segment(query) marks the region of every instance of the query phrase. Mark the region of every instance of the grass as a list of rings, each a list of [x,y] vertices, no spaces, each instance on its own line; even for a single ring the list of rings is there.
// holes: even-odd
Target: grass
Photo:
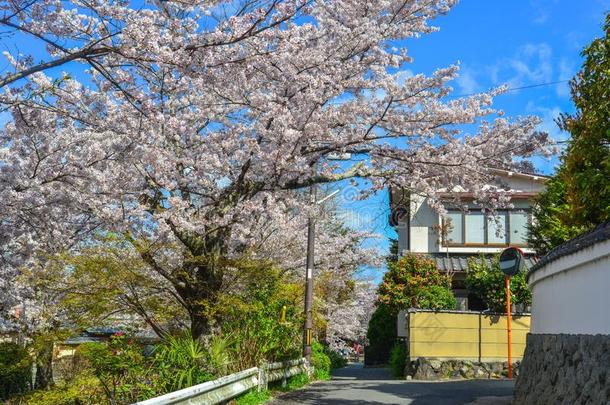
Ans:
[[[272,398],[271,392],[268,390],[260,391],[252,390],[241,396],[235,399],[235,405],[256,405],[263,404]]]
[[[289,378],[287,383],[286,390],[289,391],[299,389],[309,384],[310,380],[306,373],[299,373]]]
[[[330,379],[330,374],[329,370],[327,370],[315,369],[314,374],[316,380],[325,381]]]
[[[272,390],[268,390],[260,391],[252,390],[236,398],[234,402],[235,405],[256,405],[263,404],[272,399],[273,391],[277,392],[287,392],[299,389],[309,384],[310,380],[306,373],[300,373],[289,378],[285,387],[278,386],[281,382],[274,383]]]

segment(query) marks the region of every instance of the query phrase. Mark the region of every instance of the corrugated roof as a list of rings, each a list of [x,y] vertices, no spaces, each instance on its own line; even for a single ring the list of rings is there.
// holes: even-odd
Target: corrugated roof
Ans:
[[[465,272],[468,267],[468,259],[473,258],[478,261],[482,255],[467,255],[445,254],[435,254],[431,257],[435,260],[439,270],[447,272]],[[525,259],[527,268],[532,268],[538,260],[536,256],[526,256]],[[490,266],[491,266],[494,255],[485,255],[483,256]]]
[[[608,221],[599,225],[593,229],[578,236],[556,247],[538,261],[535,266],[531,267],[530,273],[535,271],[556,260],[561,257],[575,253],[583,249],[593,245],[610,239],[610,221]]]

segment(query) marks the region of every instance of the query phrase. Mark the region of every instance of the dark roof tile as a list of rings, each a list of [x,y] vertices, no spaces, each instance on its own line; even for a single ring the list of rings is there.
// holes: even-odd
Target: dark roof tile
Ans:
[[[477,260],[481,255],[476,254],[464,255],[449,254],[449,256],[444,253],[439,253],[430,255],[435,261],[439,270],[447,272],[465,272],[468,267],[468,258],[474,258]],[[525,258],[527,268],[532,268],[538,260],[538,258],[534,256],[528,255]],[[494,255],[490,254],[485,254],[484,256],[489,265],[491,265]]]
[[[610,239],[610,221],[608,221],[599,225],[593,229],[578,236],[558,246],[552,250],[546,255],[542,257],[538,263],[530,269],[530,273],[531,273],[560,258],[577,252],[593,245]]]

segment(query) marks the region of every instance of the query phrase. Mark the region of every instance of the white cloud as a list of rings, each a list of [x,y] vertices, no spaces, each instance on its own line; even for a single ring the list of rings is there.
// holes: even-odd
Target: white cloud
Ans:
[[[569,31],[565,36],[565,41],[569,48],[574,51],[581,51],[586,44],[587,43],[587,39],[583,32],[579,31]]]
[[[471,68],[461,67],[459,75],[456,81],[461,90],[461,94],[471,94],[480,91],[480,86],[475,77],[476,74]]]
[[[576,74],[576,70],[575,63],[567,58],[563,57],[560,61],[559,66],[559,76],[558,80],[562,81],[569,80]],[[556,88],[556,92],[559,97],[567,98],[570,97],[570,92],[569,83],[566,82],[558,84]]]
[[[550,17],[551,11],[557,2],[557,0],[530,0],[530,5],[533,11],[533,17],[532,22],[536,24],[543,24],[547,22]]]
[[[526,106],[526,111],[529,113],[534,114],[540,117],[542,121],[537,129],[548,133],[554,142],[562,142],[557,144],[560,151],[565,147],[565,141],[570,138],[570,134],[561,130],[555,122],[555,121],[562,112],[561,108],[557,106],[549,107],[545,107],[537,105],[530,101]],[[559,155],[556,155],[549,158],[542,156],[538,156],[531,159],[537,169],[541,170],[544,174],[550,174],[554,173],[559,162]]]
[[[554,141],[564,141],[570,138],[570,134],[561,130],[555,122],[555,121],[560,115],[563,112],[561,108],[557,106],[549,107],[542,107],[530,101],[526,106],[526,111],[539,116],[542,121],[538,128],[538,130],[546,132],[552,137]]]
[[[495,85],[506,83],[511,87],[517,87],[526,85],[537,84],[552,81],[553,73],[553,67],[551,62],[552,48],[546,43],[535,44],[529,43],[518,48],[517,52],[512,57],[500,59],[497,63],[488,67],[489,74],[492,81]]]

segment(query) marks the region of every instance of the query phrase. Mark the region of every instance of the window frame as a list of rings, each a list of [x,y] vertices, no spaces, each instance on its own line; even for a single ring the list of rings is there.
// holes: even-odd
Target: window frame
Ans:
[[[511,229],[510,216],[511,212],[523,212],[527,214],[527,226],[531,225],[532,221],[532,215],[531,208],[519,208],[498,210],[497,214],[503,215],[505,219],[505,225],[506,243],[489,243],[488,232],[489,234],[489,223],[490,219],[488,215],[484,213],[483,230],[484,234],[483,243],[470,243],[466,242],[466,214],[472,212],[481,212],[481,209],[474,208],[470,208],[466,210],[452,209],[448,209],[448,212],[453,213],[460,213],[462,233],[461,235],[462,243],[458,243],[452,242],[448,243],[445,235],[441,235],[441,246],[446,247],[503,247],[512,246],[528,248],[527,243],[511,243]],[[442,223],[443,229],[446,225],[445,218],[442,218]]]

